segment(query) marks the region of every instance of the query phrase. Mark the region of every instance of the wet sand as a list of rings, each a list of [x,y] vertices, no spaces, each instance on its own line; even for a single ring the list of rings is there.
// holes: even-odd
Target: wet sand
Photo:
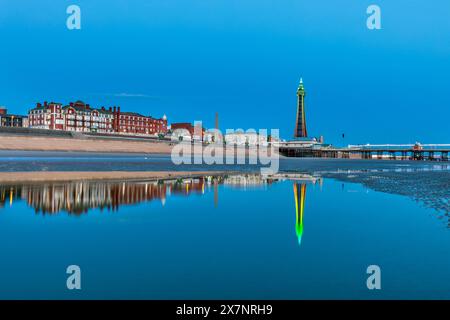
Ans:
[[[219,175],[224,173],[220,171],[157,171],[147,172],[137,171],[135,172],[125,171],[83,172],[41,171],[34,172],[0,172],[0,183],[31,182],[61,182],[87,180],[152,180],[169,179],[188,178],[204,176]]]
[[[323,174],[323,177],[332,178],[343,182],[356,183],[361,184],[368,188],[378,192],[407,196],[415,201],[423,204],[427,207],[434,209],[442,214],[441,218],[446,220],[450,229],[450,170],[444,169],[445,170],[432,171],[428,170],[424,171],[404,172],[387,171],[350,173],[329,173]]]

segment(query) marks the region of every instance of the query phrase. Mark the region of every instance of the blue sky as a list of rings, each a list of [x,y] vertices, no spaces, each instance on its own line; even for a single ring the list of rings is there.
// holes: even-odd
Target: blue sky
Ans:
[[[380,1],[348,0],[334,1],[272,0],[178,0],[122,1],[112,0],[80,1],[0,0],[0,105],[5,105],[12,113],[25,113],[38,101],[51,100],[65,103],[80,99],[94,106],[120,105],[123,110],[136,111],[157,117],[167,114],[170,122],[202,120],[207,127],[214,126],[214,113],[219,112],[220,128],[279,128],[283,138],[292,138],[296,108],[296,90],[300,76],[304,79],[307,95],[306,101],[308,130],[311,135],[324,135],[326,141],[334,143],[403,143],[419,141],[426,143],[450,143],[450,93],[450,1],[427,2],[414,0]],[[82,30],[67,30],[66,25],[66,7],[71,4],[80,5]],[[381,30],[366,29],[366,9],[372,3],[381,7]],[[340,136],[346,134],[345,142]]]

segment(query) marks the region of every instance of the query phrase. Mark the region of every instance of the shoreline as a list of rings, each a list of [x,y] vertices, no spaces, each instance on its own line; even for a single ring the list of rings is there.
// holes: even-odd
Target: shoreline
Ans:
[[[2,172],[0,176],[0,183],[22,183],[45,182],[60,182],[83,181],[140,181],[168,180],[173,179],[195,178],[205,176],[217,176],[227,174],[232,174],[232,172],[218,171],[91,171],[31,171],[29,172]]]
[[[0,151],[25,152],[68,152],[115,154],[134,154],[159,155],[170,156],[174,146],[178,145],[178,142],[158,141],[119,139],[109,139],[100,137],[92,138],[83,138],[54,137],[7,135],[0,135]],[[247,156],[258,153],[257,149],[252,150],[244,147],[237,146],[233,147],[232,152],[236,152],[240,149]],[[192,154],[197,154],[199,151],[192,147]],[[204,144],[200,150],[203,154],[206,146]],[[190,142],[185,145],[191,146]],[[230,148],[225,147],[228,151]]]

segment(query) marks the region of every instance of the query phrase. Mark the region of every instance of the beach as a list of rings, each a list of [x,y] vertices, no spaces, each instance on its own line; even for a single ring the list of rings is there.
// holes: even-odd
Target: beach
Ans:
[[[172,147],[169,142],[136,140],[126,139],[110,139],[106,138],[102,139],[98,138],[93,139],[89,138],[82,138],[48,137],[34,136],[30,135],[26,136],[14,135],[2,135],[0,141],[0,150],[13,150],[36,151],[71,151],[94,152],[108,152],[133,153],[170,154]]]
[[[35,135],[12,135],[2,134],[0,137],[0,150],[19,151],[54,151],[98,153],[149,154],[171,155],[173,147],[180,142],[174,142],[154,140],[147,140],[138,138],[114,137],[89,137],[89,136],[71,137],[39,136]],[[234,153],[247,156],[251,155],[255,156],[258,155],[258,149],[254,148],[246,148],[242,146],[226,146],[223,150],[224,154],[232,154]],[[192,152],[192,154],[203,153],[206,149],[205,145],[202,148],[194,147],[190,149],[191,145],[189,142],[185,142],[184,152]],[[271,155],[270,149],[268,154]]]

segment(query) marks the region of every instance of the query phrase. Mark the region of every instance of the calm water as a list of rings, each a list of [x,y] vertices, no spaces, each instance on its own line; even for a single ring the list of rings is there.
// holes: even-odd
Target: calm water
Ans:
[[[379,161],[316,161],[295,159],[282,162],[283,174],[268,180],[252,173],[169,182],[88,182],[0,185],[0,252],[2,259],[0,266],[0,298],[123,298],[127,299],[266,298],[274,299],[347,298],[379,299],[384,298],[425,298],[450,299],[450,240],[449,217],[450,167],[440,164]],[[99,156],[94,159],[77,154],[68,156],[57,154],[48,159],[37,153],[28,154],[4,153],[0,155],[0,171],[35,170],[96,170],[100,163],[112,170],[123,169],[151,170],[156,167],[173,170],[165,157],[132,156],[128,157]],[[80,265],[82,272],[82,291],[66,290],[66,267],[72,264]],[[382,275],[382,291],[369,291],[366,287],[366,267],[372,264],[380,265]]]

